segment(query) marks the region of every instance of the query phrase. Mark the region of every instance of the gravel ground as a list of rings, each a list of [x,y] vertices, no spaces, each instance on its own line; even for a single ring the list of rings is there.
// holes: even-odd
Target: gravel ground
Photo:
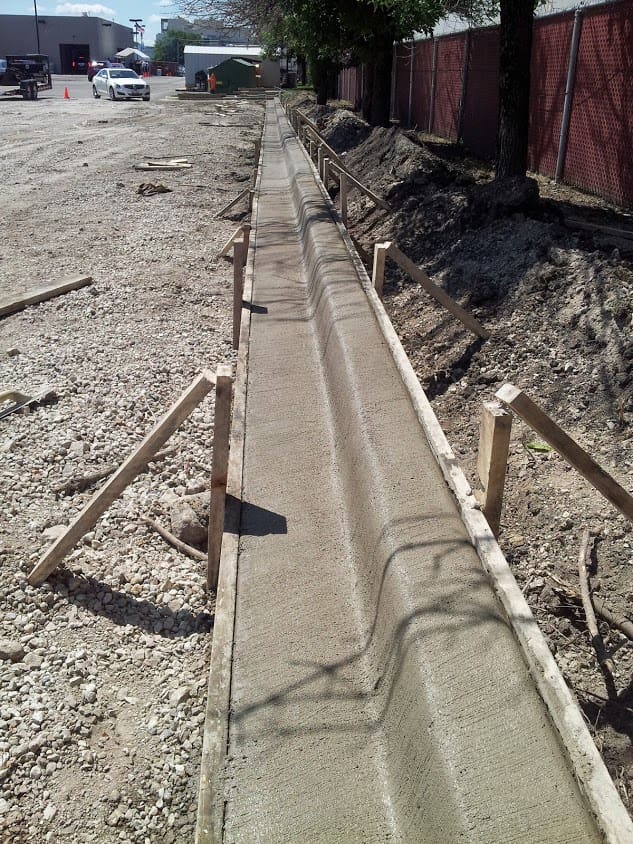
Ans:
[[[172,549],[140,519],[149,515],[169,529],[174,503],[205,488],[210,472],[213,399],[207,397],[166,445],[171,450],[134,481],[42,587],[29,587],[25,577],[48,544],[84,505],[96,487],[65,496],[59,489],[69,480],[120,464],[200,370],[231,362],[231,265],[215,256],[240,217],[215,221],[212,215],[243,188],[253,169],[253,142],[263,118],[263,107],[253,102],[198,103],[163,100],[145,104],[42,99],[38,103],[2,102],[0,132],[3,186],[0,252],[0,299],[77,274],[91,274],[95,284],[0,319],[0,390],[18,390],[31,395],[46,388],[54,392],[50,403],[0,419],[0,601],[0,841],[15,844],[45,842],[190,842],[194,827],[213,606],[204,589],[204,565]],[[191,169],[148,173],[134,170],[137,161],[176,156],[189,159]],[[172,192],[146,196],[137,193],[140,183],[162,183]]]

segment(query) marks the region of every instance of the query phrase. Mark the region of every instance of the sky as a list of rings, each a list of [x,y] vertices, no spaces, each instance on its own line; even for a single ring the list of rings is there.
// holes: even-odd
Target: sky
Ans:
[[[98,17],[131,27],[130,18],[142,19],[145,30],[143,37],[143,43],[148,46],[153,46],[156,34],[160,31],[160,18],[178,17],[178,6],[171,0],[103,0],[103,2],[78,2],[58,0],[36,0],[38,16],[51,15],[80,15],[86,12],[91,16]],[[0,14],[21,14],[34,15],[34,0],[0,0]]]

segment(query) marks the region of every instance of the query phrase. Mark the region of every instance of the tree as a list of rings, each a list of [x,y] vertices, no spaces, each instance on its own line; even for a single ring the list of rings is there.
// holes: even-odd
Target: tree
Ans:
[[[157,36],[153,56],[154,61],[165,61],[176,62],[179,64],[184,64],[184,49],[185,45],[198,45],[202,41],[201,36],[195,33],[169,29]]]
[[[496,172],[497,179],[526,175],[527,168],[531,52],[535,0],[500,0],[500,103],[498,133],[498,154]]]

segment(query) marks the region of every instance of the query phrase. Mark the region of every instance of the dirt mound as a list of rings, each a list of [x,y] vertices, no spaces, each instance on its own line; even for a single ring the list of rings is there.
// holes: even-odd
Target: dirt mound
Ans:
[[[375,129],[347,153],[346,162],[362,181],[389,201],[392,212],[379,211],[367,197],[351,194],[348,211],[350,233],[369,256],[378,241],[392,240],[493,333],[484,344],[430,299],[410,278],[388,260],[385,279],[385,304],[417,374],[473,487],[477,488],[476,461],[482,405],[504,381],[522,387],[600,463],[628,489],[633,488],[633,274],[631,241],[608,241],[601,232],[574,226],[573,220],[630,230],[631,217],[604,202],[539,177],[540,200],[532,181],[500,186],[487,165],[468,158],[458,145],[395,129]],[[582,525],[600,535],[593,559],[593,588],[616,614],[630,615],[633,527],[547,445],[541,451],[541,438],[515,418],[499,541],[569,684],[577,697],[627,807],[633,783],[633,709],[630,705],[633,649],[620,633],[603,625],[607,648],[613,655],[619,700],[610,701],[581,614],[560,597],[559,580],[577,586],[577,559]],[[347,113],[320,116],[325,134],[334,123],[343,134]]]
[[[340,110],[333,113],[324,128],[324,136],[331,147],[340,154],[346,152],[362,143],[371,133],[370,126],[350,111]]]

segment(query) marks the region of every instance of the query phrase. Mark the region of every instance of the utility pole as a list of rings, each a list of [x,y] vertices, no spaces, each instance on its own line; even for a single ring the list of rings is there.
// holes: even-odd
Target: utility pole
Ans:
[[[38,56],[40,53],[40,45],[39,28],[39,24],[37,8],[37,4],[36,0],[34,0],[35,22],[36,34],[37,46],[37,50]]]
[[[140,30],[140,24],[142,23],[142,19],[129,19],[130,22],[134,24],[134,46],[136,50],[138,47],[138,34]]]

